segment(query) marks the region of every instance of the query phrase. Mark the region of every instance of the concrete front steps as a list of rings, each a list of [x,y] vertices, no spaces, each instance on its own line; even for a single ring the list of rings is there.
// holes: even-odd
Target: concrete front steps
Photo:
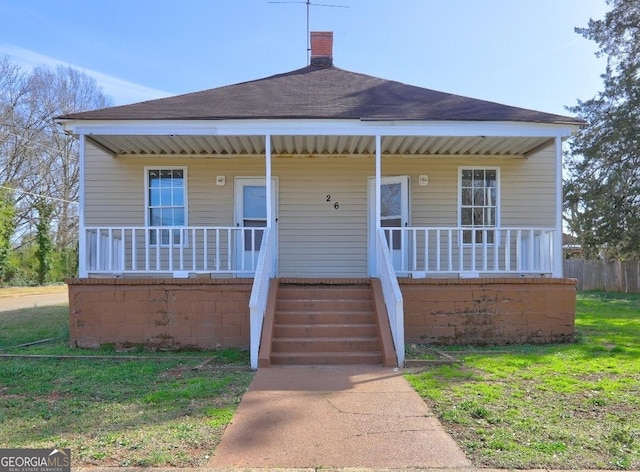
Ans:
[[[393,366],[397,364],[378,279],[362,279],[341,281],[327,280],[274,279],[271,283],[268,306],[264,324],[259,357],[259,368],[271,365],[312,365],[365,364]]]

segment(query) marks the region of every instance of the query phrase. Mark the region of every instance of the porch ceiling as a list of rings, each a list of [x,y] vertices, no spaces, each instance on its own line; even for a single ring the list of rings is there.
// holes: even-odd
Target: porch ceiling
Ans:
[[[170,155],[201,156],[264,155],[265,151],[264,136],[176,135],[172,136],[146,135],[91,135],[85,136],[90,141],[114,155]],[[388,136],[382,138],[382,155],[415,155],[508,156],[525,156],[554,143],[553,137],[495,137],[473,136],[463,137],[441,136]],[[371,136],[357,136],[273,135],[272,140],[272,153],[276,155],[371,155],[375,154],[375,139]]]

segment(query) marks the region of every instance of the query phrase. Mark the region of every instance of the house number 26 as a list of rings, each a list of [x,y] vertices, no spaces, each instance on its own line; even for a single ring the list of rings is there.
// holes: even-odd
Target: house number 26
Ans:
[[[331,202],[331,195],[329,194],[327,195],[326,196],[326,202]],[[340,206],[338,202],[335,202],[334,205],[333,205],[336,210],[339,209]]]

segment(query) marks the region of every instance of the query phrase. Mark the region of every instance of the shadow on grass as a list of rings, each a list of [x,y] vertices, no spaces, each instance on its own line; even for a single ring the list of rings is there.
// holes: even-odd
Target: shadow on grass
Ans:
[[[142,350],[117,354],[110,345],[97,350],[71,349],[68,345],[68,308],[51,306],[0,312],[0,353],[70,356],[85,355],[87,359],[33,358],[0,357],[0,447],[67,447],[71,449],[76,466],[162,466],[195,467],[206,464],[254,374],[247,369],[249,362],[248,353],[237,349],[153,353]],[[10,349],[6,348],[47,338],[54,340],[48,344]]]
[[[127,466],[141,465],[204,466],[220,439],[223,431],[254,374],[246,369],[226,369],[212,362],[201,367],[202,360],[176,354],[141,360],[90,359],[76,360],[42,359],[0,359],[0,373],[3,381],[0,402],[0,447],[70,447],[77,465]],[[174,455],[175,450],[187,451],[183,458]]]

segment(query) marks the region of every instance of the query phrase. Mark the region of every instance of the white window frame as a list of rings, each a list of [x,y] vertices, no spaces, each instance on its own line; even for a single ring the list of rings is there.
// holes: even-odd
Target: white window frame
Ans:
[[[149,184],[149,171],[154,170],[180,170],[183,172],[184,188],[184,209],[185,221],[183,227],[188,227],[188,181],[187,166],[144,166],[144,183],[145,205],[145,227],[151,227],[150,217]],[[180,243],[171,243],[171,237],[169,243],[165,244],[160,241],[159,240],[152,244],[149,236],[149,245],[154,246],[167,247],[172,246],[176,247],[181,245],[184,247],[188,247],[188,239],[183,231],[181,232],[180,239]]]
[[[462,172],[466,170],[476,171],[474,170],[492,171],[496,171],[496,201],[495,205],[496,213],[494,226],[470,227],[470,230],[475,231],[485,229],[496,228],[500,228],[501,212],[501,178],[500,167],[496,166],[458,166],[458,181],[457,196],[458,200],[457,205],[457,215],[458,227],[462,229]],[[465,246],[471,246],[473,243],[464,242],[464,229],[460,235],[460,240],[459,242]],[[499,239],[494,236],[493,242],[487,243],[486,244],[491,246],[499,244]],[[476,240],[476,244],[484,244],[483,241]]]

